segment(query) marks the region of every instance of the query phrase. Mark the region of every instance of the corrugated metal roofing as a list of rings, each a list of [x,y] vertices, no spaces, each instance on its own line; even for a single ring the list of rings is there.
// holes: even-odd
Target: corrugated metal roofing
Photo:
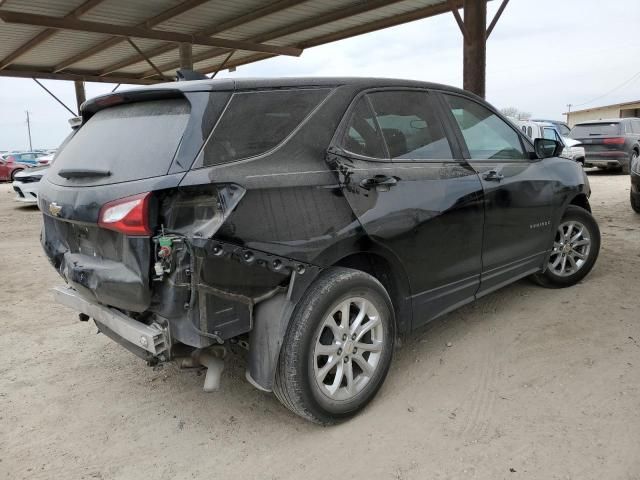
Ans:
[[[0,18],[5,11],[46,16],[42,22],[64,19],[64,28],[28,25],[35,17],[22,16],[18,19],[7,19],[14,23],[0,22],[0,76],[17,76],[139,83],[153,83],[161,80],[151,62],[161,70],[166,77],[173,77],[179,64],[178,42],[131,36],[131,40],[145,55],[140,55],[125,37],[85,30],[92,26],[83,23],[82,30],[71,29],[70,21],[97,22],[99,26],[142,27],[156,31],[196,35],[285,47],[304,48],[449,11],[451,3],[460,8],[462,0],[316,0],[153,0],[40,0],[0,0]],[[204,45],[193,45],[194,68],[208,73],[218,69],[232,50],[234,55],[223,67],[230,67],[270,57],[276,54],[239,49],[234,50]]]

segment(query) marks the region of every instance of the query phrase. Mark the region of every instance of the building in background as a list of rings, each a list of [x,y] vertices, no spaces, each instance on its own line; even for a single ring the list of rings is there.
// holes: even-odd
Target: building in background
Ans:
[[[637,101],[621,103],[598,107],[567,112],[563,115],[567,115],[567,124],[571,127],[580,122],[604,119],[617,118],[640,117],[640,100]]]

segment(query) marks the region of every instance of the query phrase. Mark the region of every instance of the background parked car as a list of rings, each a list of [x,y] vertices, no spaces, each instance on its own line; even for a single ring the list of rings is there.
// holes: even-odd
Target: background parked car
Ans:
[[[631,163],[640,156],[640,119],[636,118],[613,119],[592,121],[576,124],[571,131],[570,137],[579,141],[585,148],[585,166],[595,166],[602,169],[618,169],[629,175]]]
[[[45,155],[45,152],[31,151],[26,152],[14,152],[7,155],[5,159],[9,162],[21,163],[26,165],[37,166],[37,158]]]
[[[579,141],[562,135],[557,124],[561,124],[561,122],[531,121],[522,121],[513,119],[512,121],[520,128],[523,133],[533,140],[537,138],[545,138],[555,140],[561,142],[564,146],[561,156],[578,162],[584,164],[585,160],[585,150]]]
[[[531,119],[531,121],[536,122],[543,122],[550,123],[555,126],[559,133],[563,137],[568,137],[571,129],[565,122],[555,120],[543,119]]]
[[[0,181],[13,181],[14,175],[28,167],[26,165],[9,161],[5,159],[0,159]]]
[[[55,156],[55,151],[52,153],[50,153],[37,158],[37,165],[40,166],[50,165],[53,160]]]
[[[38,194],[38,189],[39,183],[43,176],[49,168],[49,164],[44,166],[31,168],[15,173],[13,180],[13,189],[16,193],[16,201],[35,204],[37,202]]]

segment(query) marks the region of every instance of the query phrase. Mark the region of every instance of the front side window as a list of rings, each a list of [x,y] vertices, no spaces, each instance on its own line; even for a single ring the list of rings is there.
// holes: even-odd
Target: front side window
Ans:
[[[329,93],[329,89],[293,89],[283,90],[244,92],[234,94],[212,136],[205,148],[204,166],[216,165],[262,154],[276,147],[288,137]]]
[[[441,122],[431,105],[427,92],[411,91],[387,91],[372,93],[368,95],[376,115],[376,119],[386,143],[391,158],[402,160],[429,160],[452,159],[453,155],[448,141],[444,133]]]
[[[516,131],[499,117],[484,106],[463,97],[445,94],[450,109],[461,131],[472,159],[481,160],[522,160],[526,159],[520,139]]]

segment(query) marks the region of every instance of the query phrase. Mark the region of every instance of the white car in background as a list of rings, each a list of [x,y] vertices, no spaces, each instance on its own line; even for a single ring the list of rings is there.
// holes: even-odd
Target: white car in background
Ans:
[[[512,118],[512,122],[533,141],[537,138],[545,138],[560,141],[565,147],[560,155],[578,162],[584,165],[585,159],[585,150],[579,141],[561,135],[556,125],[549,122],[541,122],[517,120]]]
[[[33,204],[37,203],[38,193],[38,187],[43,176],[49,168],[49,164],[44,166],[31,168],[26,169],[15,174],[13,184],[12,182],[13,189],[16,193],[16,201]]]

